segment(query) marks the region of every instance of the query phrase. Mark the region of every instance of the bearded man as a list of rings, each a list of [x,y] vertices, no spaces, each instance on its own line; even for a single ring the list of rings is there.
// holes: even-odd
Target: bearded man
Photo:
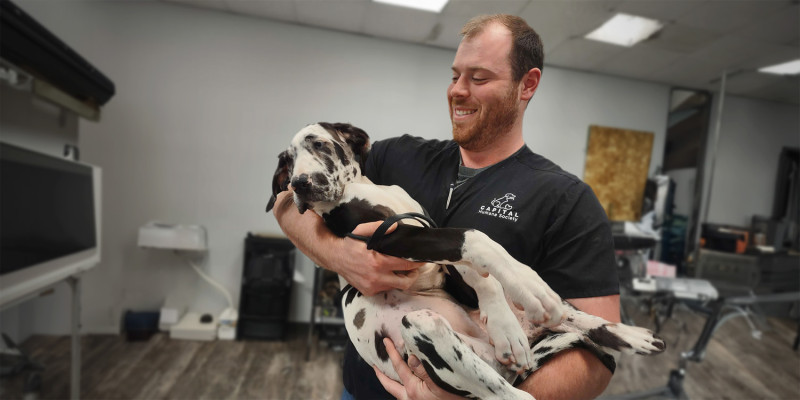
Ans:
[[[525,111],[542,78],[543,48],[539,36],[523,19],[510,15],[478,16],[466,24],[452,67],[453,75],[447,93],[454,140],[442,141],[406,136],[376,142],[366,160],[364,174],[378,185],[399,185],[418,201],[440,227],[472,228],[484,232],[522,263],[531,266],[554,291],[583,311],[619,323],[619,292],[611,232],[604,212],[589,186],[524,145],[522,125]],[[291,192],[280,193],[274,213],[286,235],[317,264],[338,273],[367,297],[392,288],[407,289],[415,279],[414,269],[422,265],[368,251],[363,242],[330,234],[316,213],[299,214],[291,204]],[[351,343],[345,353],[343,399],[375,399],[386,398],[415,399],[456,398],[435,385],[413,355],[406,364],[391,345],[386,347],[402,382],[394,382],[361,360]],[[607,385],[613,372],[587,350],[575,349],[562,352],[516,386],[540,399],[580,399],[597,397]],[[478,306],[473,294],[453,282],[450,292],[456,299],[470,307]],[[354,233],[369,236],[379,223],[360,225]],[[400,275],[394,271],[410,271]]]

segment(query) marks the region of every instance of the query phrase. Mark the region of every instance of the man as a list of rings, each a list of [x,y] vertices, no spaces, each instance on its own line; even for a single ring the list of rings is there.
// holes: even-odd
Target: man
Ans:
[[[589,187],[526,147],[522,135],[523,114],[540,81],[543,59],[540,37],[521,19],[512,15],[478,17],[467,23],[452,66],[453,78],[447,93],[453,130],[453,141],[431,141],[405,136],[375,143],[366,163],[364,174],[378,184],[399,184],[421,203],[439,225],[479,229],[501,244],[518,260],[534,268],[557,293],[581,310],[615,322],[619,322],[619,297],[610,230],[605,215]],[[288,237],[316,263],[338,273],[364,294],[369,295],[393,288],[407,289],[415,278],[417,264],[367,251],[363,242],[332,236],[315,213],[298,214],[287,191],[278,198],[275,215]],[[570,399],[593,398],[603,391],[613,373],[588,351],[575,349],[562,352],[517,386],[540,399]],[[388,340],[387,348],[403,382],[397,383],[377,374],[389,394],[376,387],[373,371],[350,347],[345,355],[344,378],[346,391],[358,398],[453,398],[432,383],[413,356],[406,365]],[[377,224],[362,224],[355,234],[370,235]],[[394,271],[412,271],[404,275]]]

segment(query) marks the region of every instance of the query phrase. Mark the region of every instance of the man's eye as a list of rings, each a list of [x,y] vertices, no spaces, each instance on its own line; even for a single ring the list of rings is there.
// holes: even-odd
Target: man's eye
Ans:
[[[478,77],[472,77],[472,80],[476,82],[485,82],[487,80],[486,78]]]

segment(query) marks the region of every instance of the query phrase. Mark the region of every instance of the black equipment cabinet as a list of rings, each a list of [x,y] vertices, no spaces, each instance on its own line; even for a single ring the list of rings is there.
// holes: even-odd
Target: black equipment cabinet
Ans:
[[[237,325],[237,339],[281,340],[285,338],[294,272],[295,246],[286,238],[262,236],[248,233],[245,242],[244,262],[239,313],[239,319]]]
[[[344,322],[342,310],[338,274],[315,266],[312,305],[310,320],[310,326],[307,339],[306,361],[309,361],[312,347],[316,348],[314,341],[315,333],[319,335],[317,339],[326,341],[330,349],[343,350],[348,341],[348,337]]]

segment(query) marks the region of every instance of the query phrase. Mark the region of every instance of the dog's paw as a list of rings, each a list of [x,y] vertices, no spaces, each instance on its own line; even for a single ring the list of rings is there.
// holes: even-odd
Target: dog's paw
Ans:
[[[663,352],[666,348],[665,341],[646,328],[610,323],[591,330],[587,332],[587,336],[598,345],[628,354],[651,355]]]
[[[503,302],[503,304],[493,308],[491,306],[481,309],[481,317],[486,327],[495,351],[495,358],[501,363],[513,371],[522,371],[532,368],[532,356],[527,336],[521,326],[519,321],[512,311],[508,307],[507,303]]]
[[[550,327],[560,324],[564,319],[566,315],[566,310],[560,297],[532,270],[526,267],[524,275],[514,282],[509,289],[504,285],[506,292],[512,300],[513,304],[519,309],[525,311],[526,320],[527,319],[535,324]]]

